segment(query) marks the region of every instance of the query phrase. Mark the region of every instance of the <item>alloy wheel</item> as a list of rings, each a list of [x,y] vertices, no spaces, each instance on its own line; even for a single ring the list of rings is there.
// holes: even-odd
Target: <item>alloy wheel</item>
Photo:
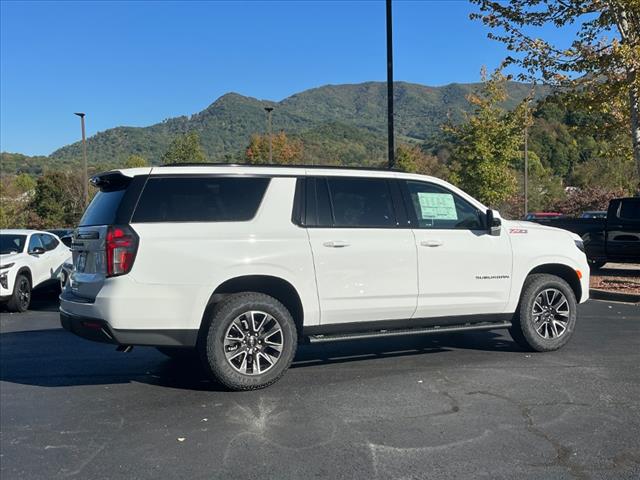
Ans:
[[[238,316],[232,321],[225,334],[224,341],[224,351],[226,359],[233,369],[244,375],[260,375],[270,370],[278,361],[282,353],[284,338],[281,325],[276,318],[266,312],[258,311],[248,311]]]
[[[570,308],[568,300],[560,290],[553,288],[549,288],[540,292],[534,300],[532,311],[534,327],[538,335],[545,339],[555,339],[560,337],[567,331],[567,327],[570,317]]]
[[[29,306],[31,294],[28,280],[22,277],[18,285],[18,299],[21,307],[26,310]]]

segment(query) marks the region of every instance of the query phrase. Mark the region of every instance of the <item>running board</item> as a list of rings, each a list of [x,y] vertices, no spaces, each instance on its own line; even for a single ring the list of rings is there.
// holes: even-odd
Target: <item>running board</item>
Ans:
[[[335,334],[322,334],[310,335],[308,338],[310,343],[318,343],[355,340],[363,339],[387,337],[415,335],[445,333],[473,331],[489,330],[507,328],[512,326],[511,322],[501,322],[499,323],[458,325],[438,327],[439,326],[398,329],[386,329],[373,331]]]

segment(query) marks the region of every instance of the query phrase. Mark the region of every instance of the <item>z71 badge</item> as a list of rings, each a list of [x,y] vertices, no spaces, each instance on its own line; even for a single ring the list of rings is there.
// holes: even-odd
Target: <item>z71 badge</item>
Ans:
[[[525,229],[517,228],[512,228],[508,230],[510,234],[527,234],[529,230]]]

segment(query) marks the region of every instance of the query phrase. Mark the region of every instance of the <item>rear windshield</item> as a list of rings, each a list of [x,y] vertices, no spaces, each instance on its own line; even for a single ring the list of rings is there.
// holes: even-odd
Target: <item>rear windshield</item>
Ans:
[[[110,225],[114,223],[117,210],[127,189],[104,191],[99,191],[95,196],[89,205],[80,221],[80,226]]]
[[[155,222],[207,222],[246,221],[254,218],[269,183],[269,178],[257,177],[188,177],[155,178],[151,177],[147,182],[142,193],[132,219],[132,223]]]
[[[640,199],[623,199],[620,206],[619,213],[619,218],[625,220],[640,221]]]

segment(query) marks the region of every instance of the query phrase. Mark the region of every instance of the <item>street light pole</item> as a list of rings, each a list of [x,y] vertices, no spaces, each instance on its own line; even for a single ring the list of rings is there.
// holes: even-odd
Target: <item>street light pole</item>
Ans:
[[[83,198],[84,206],[88,205],[88,181],[87,158],[86,144],[85,121],[85,113],[81,112],[76,112],[75,115],[79,116],[81,120],[82,139],[83,157]]]
[[[275,109],[272,107],[266,107],[264,108],[268,115],[268,123],[269,145],[269,163],[271,164],[273,163],[272,152],[272,111]]]
[[[524,212],[525,218],[528,213],[528,209],[528,121],[529,123],[528,114],[528,100],[525,106],[525,117],[524,140]]]
[[[394,141],[394,106],[393,69],[392,26],[392,0],[386,0],[386,30],[387,52],[387,89],[388,111],[388,168],[392,169],[395,164],[394,152],[395,154]]]

